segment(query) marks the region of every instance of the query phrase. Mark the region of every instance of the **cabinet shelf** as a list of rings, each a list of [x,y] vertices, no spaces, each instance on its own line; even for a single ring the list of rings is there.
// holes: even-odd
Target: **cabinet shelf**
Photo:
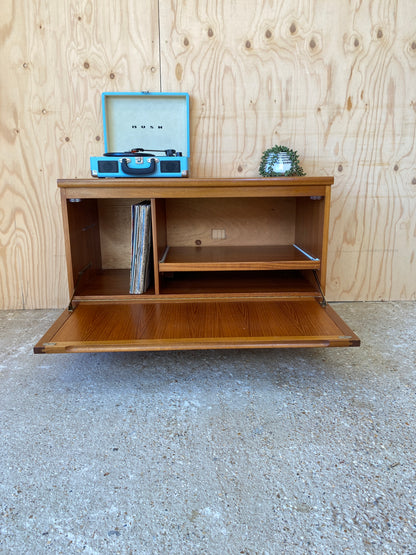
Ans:
[[[254,297],[313,297],[317,296],[316,286],[299,272],[295,271],[257,271],[239,271],[237,280],[234,271],[218,272],[178,272],[170,274],[163,279],[161,286],[161,294],[170,296],[193,295],[203,296]]]
[[[110,269],[106,270],[97,270],[85,283],[81,282],[77,288],[76,294],[74,296],[74,301],[87,300],[93,300],[105,298],[117,298],[129,300],[136,295],[129,294],[130,276],[130,270],[126,269]],[[153,285],[143,294],[137,296],[142,297],[154,296],[155,292]]]
[[[266,272],[260,271],[239,271],[237,281],[234,271],[218,272],[213,271],[196,273],[190,272],[176,272],[165,275],[160,286],[160,297],[188,297],[193,295],[204,296],[222,296],[245,297],[249,296],[304,297],[313,297],[317,296],[316,286],[299,272],[295,271],[271,271]],[[130,295],[129,290],[130,271],[126,269],[99,270],[85,283],[80,283],[74,296],[74,301],[93,300],[130,300],[134,298],[147,299],[155,296],[155,290],[152,286],[142,295]]]
[[[260,245],[258,246],[239,246],[187,247],[168,247],[163,258],[159,262],[159,271],[164,272],[187,271],[236,271],[265,270],[320,269],[320,260],[312,257],[293,245],[266,246]]]

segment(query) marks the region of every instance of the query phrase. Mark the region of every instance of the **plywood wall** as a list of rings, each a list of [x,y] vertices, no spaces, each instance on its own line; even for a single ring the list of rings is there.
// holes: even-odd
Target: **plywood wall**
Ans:
[[[0,308],[27,308],[65,306],[68,301],[68,293],[60,205],[56,182],[58,177],[89,177],[89,156],[102,154],[104,149],[100,96],[103,90],[160,90],[159,62],[158,0],[144,0],[138,14],[135,1],[123,0],[4,0],[1,4],[0,31],[1,44],[0,135],[1,168],[0,177]]]
[[[89,156],[103,152],[100,94],[106,90],[188,91],[191,96],[191,170],[193,176],[256,176],[263,149],[279,143],[297,150],[307,174],[334,175],[328,268],[328,298],[338,300],[416,299],[416,193],[416,9],[414,0],[221,0],[142,0],[139,10],[134,0],[5,0],[0,7],[1,73],[0,104],[0,308],[62,307],[67,303],[66,275],[56,177],[89,177]]]

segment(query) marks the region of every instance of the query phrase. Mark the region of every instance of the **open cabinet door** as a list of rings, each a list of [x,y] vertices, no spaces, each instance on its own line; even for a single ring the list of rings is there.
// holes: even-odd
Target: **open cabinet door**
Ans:
[[[303,299],[260,300],[254,299],[207,301],[194,299],[187,301],[87,302],[78,303],[73,311],[66,310],[58,319],[34,348],[35,353],[94,352],[117,351],[145,351],[246,348],[341,347],[360,345],[360,340],[330,306],[322,306],[315,298]]]

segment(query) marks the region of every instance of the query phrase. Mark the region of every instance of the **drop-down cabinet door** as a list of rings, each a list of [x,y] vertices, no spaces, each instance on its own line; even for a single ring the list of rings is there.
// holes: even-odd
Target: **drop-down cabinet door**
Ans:
[[[150,301],[105,303],[95,302],[78,304],[72,312],[66,311],[35,347],[35,353],[62,352],[216,349],[233,348],[260,348],[354,346],[359,344],[358,338],[329,306],[324,307],[316,300],[246,300],[218,301],[189,300],[185,302],[156,302]]]

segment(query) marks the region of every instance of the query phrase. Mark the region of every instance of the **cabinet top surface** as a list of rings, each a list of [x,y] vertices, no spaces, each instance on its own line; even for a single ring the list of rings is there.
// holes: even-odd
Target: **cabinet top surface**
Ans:
[[[148,189],[153,186],[159,188],[186,188],[217,187],[260,187],[314,186],[329,186],[333,184],[334,180],[333,176],[323,176],[319,177],[309,176],[304,176],[300,177],[277,177],[265,178],[261,177],[247,178],[99,178],[77,179],[58,179],[58,186],[61,188],[74,188],[78,187],[83,188],[144,188]]]
[[[334,177],[317,177],[301,176],[303,177],[251,178],[100,178],[78,179],[58,179],[58,185],[64,198],[76,198],[165,198],[254,197],[311,196],[322,196],[329,197],[330,186],[334,183]]]

